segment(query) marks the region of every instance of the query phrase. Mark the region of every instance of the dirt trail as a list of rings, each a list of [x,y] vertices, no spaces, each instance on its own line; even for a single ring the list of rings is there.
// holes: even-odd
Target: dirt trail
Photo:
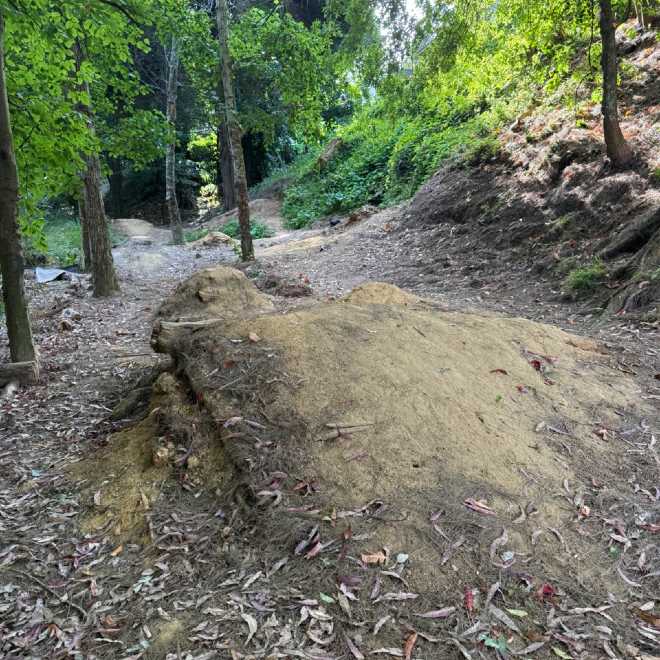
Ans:
[[[0,401],[0,656],[5,657],[64,655],[105,658],[192,658],[261,657],[241,654],[258,615],[260,635],[281,635],[286,657],[334,658],[319,645],[316,656],[297,655],[296,648],[327,633],[327,597],[359,612],[343,590],[329,596],[307,563],[297,564],[281,591],[273,593],[262,580],[282,570],[286,562],[266,566],[255,552],[243,552],[230,536],[231,511],[219,510],[213,490],[187,481],[183,471],[174,486],[154,479],[154,489],[142,493],[133,513],[147,519],[151,536],[121,540],[112,526],[84,533],[79,524],[84,514],[107,512],[104,489],[87,493],[84,480],[98,481],[100,475],[82,471],[73,485],[69,466],[104,449],[110,434],[126,427],[133,412],[113,418],[112,409],[126,393],[138,391],[167,360],[151,352],[149,338],[153,316],[162,299],[195,270],[218,264],[235,264],[235,255],[227,245],[200,248],[169,246],[169,232],[124,219],[119,226],[132,238],[114,252],[122,290],[118,297],[101,301],[90,298],[87,279],[41,285],[28,281],[35,331],[44,366],[43,381],[37,387],[19,391]],[[610,325],[594,328],[592,319],[576,314],[575,307],[554,302],[550,285],[512,269],[509,281],[497,280],[476,290],[456,264],[444,282],[425,277],[423,258],[404,244],[396,230],[397,210],[387,210],[349,226],[325,227],[296,233],[284,230],[275,202],[264,208],[262,219],[277,231],[276,237],[257,241],[257,263],[243,270],[256,278],[273,271],[296,281],[307,276],[316,297],[335,297],[368,280],[389,281],[457,309],[486,309],[552,322],[574,332],[593,333],[609,344],[622,371],[639,374],[650,402],[657,402],[660,392],[649,387],[649,374],[658,368],[657,335],[616,318]],[[375,621],[345,618],[337,628],[338,640],[348,635],[353,646],[370,647]],[[393,600],[386,612],[390,619],[380,624],[390,640],[421,624]],[[144,459],[143,453],[130,453],[131,441],[117,436],[126,446],[126,462],[101,462],[97,468],[110,481]],[[551,643],[578,655],[570,626],[575,624],[575,614],[561,613],[566,622]],[[427,641],[416,657],[462,657],[464,640],[442,650]],[[630,497],[647,498],[656,507],[657,491],[639,475],[632,475]],[[462,593],[438,594],[436,608],[461,606]],[[423,629],[429,638],[442,632],[442,619],[430,619]],[[631,432],[649,439],[656,428],[651,424]],[[405,578],[387,585],[391,592],[405,592]],[[599,495],[603,507],[613,504],[613,494],[606,489]],[[469,585],[484,595],[490,587],[477,579]],[[61,328],[61,317],[74,318],[73,331]],[[635,435],[628,440],[630,452],[642,452]],[[152,508],[157,496],[168,504],[162,511]],[[247,528],[243,531],[247,541],[260,530]],[[539,657],[548,657],[550,645],[539,648]],[[611,533],[636,534],[625,526]],[[615,552],[622,552],[623,544],[611,541]],[[308,304],[297,300],[282,305]],[[614,644],[610,635],[601,641]]]

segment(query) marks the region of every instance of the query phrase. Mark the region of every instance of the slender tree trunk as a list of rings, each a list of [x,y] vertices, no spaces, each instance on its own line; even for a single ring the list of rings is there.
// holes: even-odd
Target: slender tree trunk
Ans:
[[[602,43],[602,55],[601,60],[603,76],[603,97],[602,108],[604,136],[608,156],[615,168],[623,168],[630,164],[633,158],[632,149],[626,141],[621,130],[619,122],[617,100],[618,70],[616,48],[614,19],[611,0],[600,0],[600,28]]]
[[[227,0],[216,0],[216,16],[217,20],[221,70],[226,120],[229,130],[229,145],[232,156],[234,183],[238,204],[238,216],[241,238],[241,256],[243,261],[249,261],[254,259],[254,251],[251,233],[249,201],[244,159],[241,141],[241,129],[238,121],[231,69],[232,65],[229,50],[228,40],[229,36],[229,16]]]
[[[123,163],[121,158],[113,157],[109,157],[109,163],[111,172],[109,176],[110,194],[109,192],[110,212],[114,218],[124,218],[123,189],[124,182],[123,171]]]
[[[87,272],[91,271],[92,257],[89,233],[88,230],[88,223],[84,219],[84,204],[82,199],[80,199],[78,205],[80,221],[81,235],[81,269],[83,272]]]
[[[11,358],[12,362],[36,362],[36,353],[33,341],[24,287],[24,262],[18,222],[18,203],[19,185],[17,168],[14,150],[4,68],[4,18],[0,13],[0,265],[2,277],[2,288]]]
[[[234,183],[234,178],[231,153],[229,145],[229,134],[227,128],[226,122],[222,121],[218,126],[217,137],[218,163],[218,170],[217,183],[218,193],[222,189],[223,209],[229,211],[237,207]],[[224,114],[224,107],[221,112]]]
[[[166,190],[166,206],[168,219],[172,233],[173,243],[179,245],[184,243],[183,229],[176,194],[176,120],[177,88],[179,65],[176,37],[172,37],[169,52],[166,52],[167,67],[166,110],[167,118],[172,134],[172,140],[167,144],[166,159],[166,172],[165,176]]]
[[[83,251],[89,262],[87,266],[92,274],[93,296],[98,297],[109,296],[117,292],[119,288],[114,268],[109,231],[101,189],[101,167],[98,154],[83,154],[85,166],[81,176],[82,185],[80,202],[81,232],[83,239]],[[92,136],[95,132],[91,105],[80,104],[79,109],[86,117],[88,130]],[[83,48],[76,42],[74,49],[78,71],[84,59]],[[89,85],[85,81],[79,85],[79,89],[90,99]],[[87,245],[88,253],[84,252]]]
[[[85,157],[86,167],[82,178],[83,186],[81,205],[82,214],[81,221],[85,223],[86,227],[81,233],[87,237],[91,259],[91,265],[93,292],[94,297],[103,297],[112,295],[117,292],[119,288],[114,268],[109,230],[105,214],[103,198],[101,192],[101,167],[98,155],[94,154]]]

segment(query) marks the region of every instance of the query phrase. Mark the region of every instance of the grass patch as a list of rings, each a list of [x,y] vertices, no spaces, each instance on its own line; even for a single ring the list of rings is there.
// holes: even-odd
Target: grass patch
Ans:
[[[45,245],[45,249],[41,246],[37,247],[33,242],[27,242],[25,246],[26,260],[28,264],[35,264],[44,263],[65,268],[79,266],[81,261],[81,230],[80,223],[77,217],[70,215],[55,215],[46,217],[43,226],[43,233],[39,241]],[[110,226],[110,240],[113,248],[122,244],[125,240],[125,236]]]
[[[251,232],[252,238],[257,239],[272,237],[274,234],[273,230],[264,223],[256,219],[251,222]],[[220,228],[222,232],[235,239],[240,239],[240,227],[237,219],[233,218],[226,223]]]
[[[205,237],[209,234],[209,228],[199,228],[191,230],[184,232],[184,242],[188,243],[196,241]]]
[[[607,276],[607,271],[603,263],[599,260],[594,260],[590,265],[574,269],[568,275],[565,281],[567,288],[578,293],[583,293],[592,291],[598,288],[602,282]]]

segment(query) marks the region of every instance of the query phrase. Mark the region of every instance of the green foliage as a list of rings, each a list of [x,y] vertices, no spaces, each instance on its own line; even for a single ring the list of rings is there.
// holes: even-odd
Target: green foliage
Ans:
[[[79,219],[71,214],[59,210],[46,213],[43,222],[43,229],[40,233],[38,243],[29,236],[23,236],[27,261],[31,263],[45,262],[49,264],[65,268],[80,265],[81,251],[81,236]],[[111,226],[110,234],[113,247],[122,244],[126,238]]]
[[[196,241],[205,237],[209,234],[209,229],[201,227],[192,230],[188,230],[184,232],[184,241],[187,243]]]
[[[590,265],[572,270],[566,278],[565,283],[568,289],[580,293],[589,292],[595,290],[607,276],[607,271],[601,260],[594,260]]]
[[[653,183],[657,185],[660,185],[660,166],[659,166],[652,170],[650,174],[650,178]]]
[[[272,142],[285,121],[291,133],[314,139],[322,136],[324,131],[322,113],[327,106],[335,81],[336,72],[331,51],[331,31],[316,21],[309,28],[285,12],[251,8],[231,27],[230,46],[237,78],[243,92],[239,100],[239,113],[244,130],[262,133],[268,142]]]
[[[314,162],[307,161],[306,170],[299,173],[294,183],[284,193],[283,213],[290,228],[301,228],[321,217],[337,213],[345,213],[365,204],[391,204],[412,196],[425,180],[447,159],[456,158],[474,163],[486,161],[499,155],[500,145],[494,133],[495,127],[500,120],[494,113],[484,113],[461,122],[404,117],[394,123],[377,104],[354,116],[353,123],[338,132],[343,141],[342,149],[323,171],[319,171]]]
[[[274,234],[270,227],[257,219],[251,220],[251,234],[254,239],[267,238],[273,236]],[[220,228],[222,232],[235,239],[240,239],[240,228],[237,219],[231,219]]]
[[[408,57],[395,66],[381,68],[376,98],[365,103],[354,115],[349,125],[336,130],[345,143],[342,150],[323,172],[309,165],[285,193],[283,211],[291,228],[305,226],[319,217],[348,211],[364,203],[388,204],[410,197],[443,162],[452,158],[474,166],[497,160],[502,152],[497,130],[513,117],[538,103],[539,97],[549,99],[553,96],[571,106],[579,96],[598,98],[598,61],[597,18],[593,3],[567,3],[563,0],[459,0],[453,3],[427,3]],[[344,16],[353,15],[348,25],[359,24],[359,16],[367,26],[370,14],[363,0],[352,0]],[[339,12],[337,3],[329,2],[330,10]],[[618,10],[624,9],[622,2],[614,1]]]

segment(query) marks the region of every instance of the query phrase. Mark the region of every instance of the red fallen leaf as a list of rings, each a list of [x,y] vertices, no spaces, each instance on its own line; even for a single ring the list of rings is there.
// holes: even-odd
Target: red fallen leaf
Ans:
[[[466,587],[464,591],[464,606],[468,613],[471,613],[474,609],[474,592],[472,588]]]
[[[506,370],[499,368],[489,371],[491,372],[489,373],[494,373],[499,374],[508,375],[508,373]]]
[[[196,402],[199,404],[203,403],[204,398],[202,392],[196,392],[195,394]]]
[[[232,359],[228,359],[224,360],[223,365],[222,365],[224,369],[229,369],[235,366],[236,364],[237,363],[233,360]]]
[[[315,526],[306,538],[302,539],[296,546],[293,553],[298,556],[302,555],[306,550],[311,549],[311,550],[316,549],[316,555],[320,550],[320,534],[317,526]],[[318,544],[318,548],[315,548]]]
[[[542,601],[550,600],[556,595],[556,591],[552,585],[548,583],[543,583],[536,592],[537,597]]]
[[[476,500],[469,498],[464,501],[464,505],[468,508],[480,514],[495,516],[497,515],[495,511],[489,507],[483,502]]]
[[[411,660],[413,650],[417,640],[418,635],[416,631],[412,631],[406,639],[403,646],[404,656],[404,660]]]
[[[532,359],[529,363],[535,370],[540,372],[542,368],[542,364],[540,360],[536,359]]]
[[[516,386],[516,389],[521,393],[525,394],[529,392],[528,388],[525,386],[520,384]]]
[[[544,377],[544,383],[547,385],[554,385],[555,383],[554,381],[546,377],[545,379]]]
[[[320,540],[319,539],[314,545],[304,556],[305,559],[310,559],[318,555],[322,547]]]

